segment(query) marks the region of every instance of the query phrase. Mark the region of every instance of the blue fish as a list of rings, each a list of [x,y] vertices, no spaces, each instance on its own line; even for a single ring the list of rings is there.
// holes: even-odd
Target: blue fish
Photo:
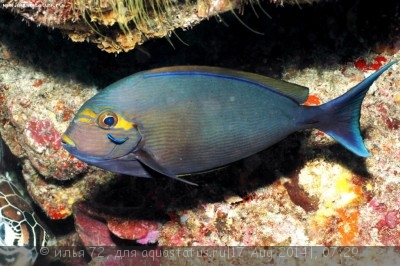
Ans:
[[[324,132],[358,156],[365,157],[370,156],[363,142],[359,129],[360,110],[363,99],[369,88],[377,78],[397,61],[386,65],[341,96],[320,106],[302,106],[308,97],[308,88],[298,85],[255,74],[214,67],[192,66],[168,67],[141,72],[127,77],[112,84],[87,101],[79,110],[62,137],[62,146],[77,158],[89,164],[111,171],[134,176],[151,177],[150,169],[177,180],[181,175],[203,172],[223,166],[261,151],[280,141],[296,131],[312,128],[316,128]]]

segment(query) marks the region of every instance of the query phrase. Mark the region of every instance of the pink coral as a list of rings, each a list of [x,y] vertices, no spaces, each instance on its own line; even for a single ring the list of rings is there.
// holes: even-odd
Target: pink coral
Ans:
[[[155,231],[150,231],[146,236],[142,238],[137,240],[137,241],[139,244],[143,244],[156,243],[158,239],[159,233],[159,231],[157,230]]]
[[[138,248],[133,245],[134,243],[130,246],[119,247],[117,238],[112,237],[106,224],[102,217],[98,216],[95,211],[83,203],[78,203],[74,205],[73,210],[77,232],[84,245],[88,248],[88,251],[97,265],[161,265],[161,257],[147,256],[145,254],[152,254],[157,247],[150,247]],[[139,230],[145,238],[148,237],[147,242],[150,242],[156,231],[147,232],[146,230]],[[149,222],[139,225],[143,228],[159,228],[154,226],[154,223]],[[130,229],[128,225],[123,223],[126,226],[125,229]]]
[[[385,219],[386,223],[389,228],[392,229],[396,228],[400,221],[399,211],[390,211],[386,214]]]
[[[139,240],[147,245],[147,241],[151,243],[155,243],[157,239],[158,235],[158,228],[159,226],[157,222],[150,221],[144,220],[139,220],[119,218],[112,218],[107,220],[107,225],[109,230],[114,234],[120,238],[124,239],[135,240]]]
[[[60,137],[61,139],[61,133],[56,130],[51,122],[47,120],[34,120],[28,122],[26,126],[27,133],[28,137],[31,137],[39,146],[46,147],[48,146],[52,148],[57,150],[61,148]]]

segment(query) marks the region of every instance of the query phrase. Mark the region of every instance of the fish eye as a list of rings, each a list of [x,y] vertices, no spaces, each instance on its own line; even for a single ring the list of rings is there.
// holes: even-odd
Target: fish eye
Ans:
[[[108,111],[101,112],[97,119],[97,123],[101,128],[105,129],[109,129],[116,125],[118,121],[118,118],[116,114],[112,112]]]

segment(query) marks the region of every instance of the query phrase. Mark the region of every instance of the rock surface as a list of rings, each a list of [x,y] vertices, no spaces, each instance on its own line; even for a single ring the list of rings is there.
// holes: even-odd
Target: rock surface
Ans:
[[[154,38],[170,37],[177,28],[190,29],[205,19],[230,11],[242,8],[244,4],[259,5],[260,0],[217,0],[183,1],[171,0],[159,1],[155,0],[131,1],[115,0],[99,2],[95,1],[69,0],[60,1],[56,0],[45,1],[41,0],[5,0],[0,3],[4,9],[17,13],[27,20],[37,24],[60,29],[69,36],[72,41],[79,42],[88,41],[94,43],[102,50],[113,53],[126,52],[133,49],[147,40]],[[271,0],[275,5],[313,3],[321,0]]]
[[[157,225],[157,246],[165,246],[281,245],[305,246],[322,245],[328,247],[338,245],[399,245],[400,233],[399,202],[400,148],[400,65],[396,64],[378,79],[367,94],[362,107],[361,126],[366,145],[372,156],[366,159],[356,157],[319,131],[311,130],[294,134],[268,150],[218,171],[188,178],[201,186],[194,187],[162,177],[143,179],[125,176],[120,177],[81,163],[60,148],[58,139],[81,104],[103,87],[131,73],[160,66],[185,64],[221,66],[254,72],[308,86],[310,90],[309,105],[324,103],[342,94],[384,64],[400,58],[399,5],[396,1],[372,10],[367,2],[359,1],[357,5],[330,3],[307,7],[277,8],[268,11],[273,18],[256,17],[249,6],[243,19],[246,24],[264,32],[265,36],[252,33],[233,17],[222,17],[229,27],[211,20],[187,32],[178,33],[190,46],[175,41],[175,51],[164,39],[145,43],[141,49],[116,56],[103,53],[86,44],[73,44],[56,31],[27,26],[8,15],[0,16],[0,133],[21,166],[29,193],[48,216],[54,219],[61,219],[71,215],[73,203],[84,199],[89,206],[102,206],[100,210],[115,218],[112,230],[118,233],[125,221],[147,221]],[[393,262],[393,255],[398,255],[397,249],[377,250],[382,256],[368,254],[359,249],[352,258],[358,261]],[[339,263],[337,256],[323,263]],[[98,228],[110,229],[104,221]],[[319,260],[317,265],[325,265]]]

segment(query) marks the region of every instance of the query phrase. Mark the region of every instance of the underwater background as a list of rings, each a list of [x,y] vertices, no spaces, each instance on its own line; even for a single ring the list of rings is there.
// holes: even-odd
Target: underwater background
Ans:
[[[178,65],[199,65],[218,66],[256,73],[310,87],[310,96],[306,105],[318,105],[340,96],[382,66],[400,57],[400,4],[395,0],[379,4],[366,1],[327,1],[311,4],[279,6],[262,0],[261,5],[270,18],[256,6],[245,5],[239,14],[226,13],[210,18],[191,28],[175,30],[169,38],[152,39],[126,53],[106,53],[90,42],[74,43],[62,32],[26,21],[4,9],[0,9],[0,131],[4,141],[2,174],[9,172],[13,182],[20,186],[26,201],[32,200],[33,210],[53,237],[49,245],[51,255],[56,253],[50,247],[75,247],[77,254],[86,247],[85,256],[39,257],[35,264],[82,265],[100,263],[112,265],[112,261],[102,260],[98,250],[87,250],[91,246],[128,246],[132,250],[176,246],[398,246],[400,242],[400,186],[400,69],[397,63],[377,80],[366,96],[361,112],[361,128],[365,144],[372,156],[365,159],[357,157],[318,130],[308,130],[295,133],[269,149],[219,170],[185,178],[200,185],[193,186],[161,176],[149,179],[118,175],[87,165],[73,157],[61,147],[60,137],[81,105],[107,85],[136,72],[158,67]],[[376,250],[377,255],[359,248],[348,258],[361,264],[366,261],[379,263],[398,262],[398,250]],[[344,259],[336,254],[328,258],[318,255],[318,260],[304,257],[300,260],[322,265]],[[157,259],[155,264],[181,265],[187,258],[173,259],[165,255]],[[230,258],[231,263],[254,263],[254,250],[237,260]],[[205,254],[199,261],[210,264],[212,259]],[[266,259],[259,255],[257,263],[265,263]],[[270,264],[284,263],[276,257]],[[136,262],[143,260],[139,255]]]

